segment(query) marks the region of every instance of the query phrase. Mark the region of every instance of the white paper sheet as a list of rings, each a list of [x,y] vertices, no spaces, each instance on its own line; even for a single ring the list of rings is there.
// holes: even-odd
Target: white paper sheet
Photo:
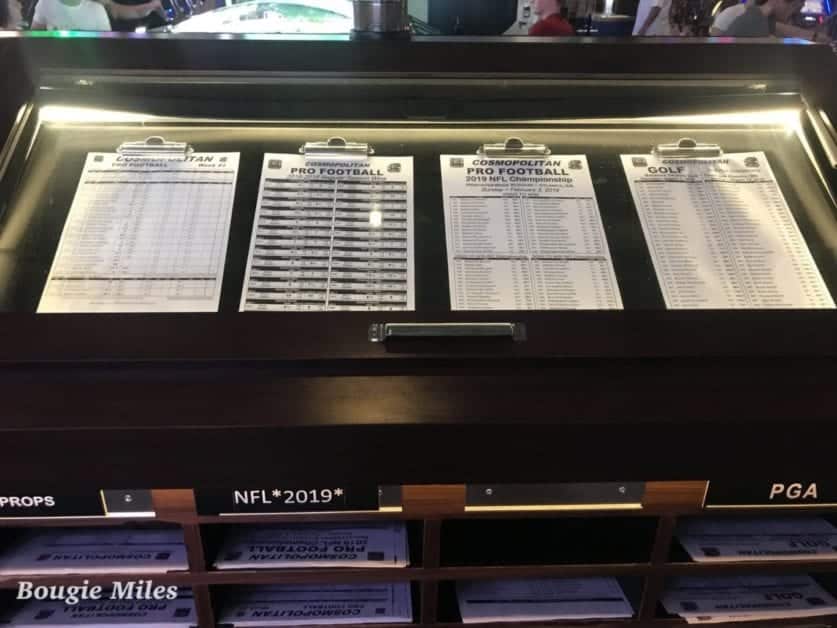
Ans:
[[[83,601],[71,606],[61,601],[40,601],[28,602],[20,608],[0,618],[0,625],[10,628],[35,628],[42,626],[57,628],[82,626],[88,628],[171,628],[198,625],[191,590],[181,589],[176,600],[151,601],[108,599],[97,601]],[[109,592],[104,592],[102,597],[109,598]]]
[[[239,153],[195,153],[184,159],[156,159],[124,157],[115,153],[89,153],[38,307],[38,313],[169,312],[216,312],[219,304],[239,159]]]
[[[247,588],[229,599],[219,616],[219,624],[228,624],[237,627],[301,625],[335,625],[381,623],[404,623],[412,621],[412,603],[409,583],[388,584],[334,585],[301,585],[271,586]]]
[[[717,623],[722,617],[726,621],[751,621],[757,619],[773,619],[789,617],[807,617],[837,614],[837,601],[808,575],[793,576],[684,577],[671,579],[662,597],[662,602],[667,612],[684,617],[691,623]]]
[[[554,155],[545,160],[518,158],[488,158],[471,155],[442,155],[441,160],[450,297],[452,310],[493,310],[622,309],[622,302],[586,158],[582,155]]]
[[[747,519],[710,519],[700,518],[687,521],[678,526],[677,537],[692,559],[698,562],[725,562],[746,560],[759,561],[806,559],[837,559],[837,529],[823,518],[811,517],[807,518]]]
[[[579,578],[575,579],[539,579],[484,581],[466,581],[457,583],[457,595],[462,623],[534,621],[547,621],[565,619],[577,620],[633,617],[633,609],[615,578]]]
[[[373,157],[344,160],[314,159],[292,154],[266,154],[240,309],[244,311],[340,311],[415,310],[413,157]]]
[[[665,158],[653,155],[622,155],[622,161],[667,307],[674,309],[706,309],[835,308],[834,302],[802,236],[764,153],[730,153],[718,158]]]
[[[239,527],[232,529],[224,541],[215,564],[218,569],[287,568],[308,567],[403,567],[409,564],[408,544],[406,526],[403,522],[388,522],[351,525],[314,524],[261,527]]]
[[[188,566],[182,530],[132,530],[103,528],[94,530],[42,530],[29,534],[19,542],[9,545],[0,554],[0,575],[14,575],[112,573],[139,574],[186,570]]]

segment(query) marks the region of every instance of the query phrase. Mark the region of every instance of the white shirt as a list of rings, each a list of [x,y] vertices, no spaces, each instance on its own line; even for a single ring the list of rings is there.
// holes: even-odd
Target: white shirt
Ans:
[[[632,35],[636,36],[650,13],[652,8],[655,7],[661,8],[659,14],[646,31],[645,36],[679,36],[680,34],[675,27],[671,25],[669,18],[671,4],[671,0],[640,0],[637,11],[636,19]]]
[[[725,9],[716,15],[711,26],[712,29],[717,29],[723,35],[734,21],[744,13],[747,9],[747,4],[737,4]]]
[[[111,31],[111,27],[109,18],[103,5],[93,0],[81,0],[77,6],[66,5],[59,0],[38,0],[33,19],[33,24],[44,24],[47,30]]]

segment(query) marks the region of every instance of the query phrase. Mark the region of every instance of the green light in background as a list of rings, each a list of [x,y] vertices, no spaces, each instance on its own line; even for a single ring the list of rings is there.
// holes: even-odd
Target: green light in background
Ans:
[[[44,30],[37,31],[27,31],[26,36],[30,38],[60,38],[64,39],[69,38],[88,38],[101,36],[103,33],[83,31],[61,30],[50,31]]]

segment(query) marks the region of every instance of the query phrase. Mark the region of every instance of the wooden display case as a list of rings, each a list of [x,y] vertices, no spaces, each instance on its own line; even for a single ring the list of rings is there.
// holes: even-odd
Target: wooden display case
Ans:
[[[0,519],[0,547],[24,528],[170,524],[184,529],[189,571],[159,575],[154,582],[193,588],[201,628],[213,627],[220,603],[231,588],[276,583],[410,582],[417,625],[459,625],[453,586],[462,579],[617,576],[634,605],[635,618],[606,625],[674,626],[685,622],[665,615],[658,601],[667,578],[682,575],[810,573],[835,594],[837,563],[809,560],[699,564],[688,561],[672,536],[680,518],[703,516],[708,482],[757,492],[749,507],[710,511],[712,515],[775,515],[767,494],[772,483],[818,483],[822,497],[803,511],[837,517],[834,461],[837,347],[835,311],[670,311],[664,306],[618,161],[618,154],[694,130],[736,149],[767,151],[828,285],[837,285],[836,172],[829,158],[829,140],[805,114],[822,110],[837,120],[837,99],[826,76],[837,64],[829,48],[760,42],[723,45],[697,40],[663,44],[485,41],[356,42],[234,38],[1,36],[0,41],[0,113],[10,129],[0,163],[0,494],[58,494],[130,487],[154,489],[155,519]],[[210,314],[35,315],[35,310],[86,151],[111,150],[118,138],[156,133],[195,135],[207,150],[241,150],[242,158],[220,312]],[[383,155],[414,154],[416,162],[417,312],[383,313],[241,313],[237,311],[263,152],[295,150],[312,135],[321,140],[340,131],[372,137]],[[557,149],[588,152],[626,306],[624,311],[452,312],[448,300],[438,154],[473,151],[485,134],[502,138],[520,130],[547,138]],[[408,568],[216,571],[210,567],[223,531],[255,523],[403,520],[408,523],[413,561]],[[276,482],[299,489],[340,484],[403,486],[401,511],[208,516],[196,507],[195,492],[269,487]],[[465,508],[466,484],[609,482],[649,482],[640,508],[517,509],[476,513]],[[370,325],[392,322],[499,322],[524,323],[528,341],[489,339],[368,341]],[[47,107],[112,113],[108,119],[49,120]],[[108,583],[119,576],[32,577],[38,583]],[[762,121],[761,112],[798,112],[798,129]],[[763,623],[798,626],[837,626],[837,617]],[[13,598],[17,577],[0,577],[0,606]],[[481,543],[504,535],[521,541],[485,552]]]

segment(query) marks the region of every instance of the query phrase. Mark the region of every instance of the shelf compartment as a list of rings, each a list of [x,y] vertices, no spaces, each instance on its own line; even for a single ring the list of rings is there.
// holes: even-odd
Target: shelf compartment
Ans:
[[[309,522],[302,523],[298,522],[292,523],[284,522],[265,525],[251,524],[218,524],[201,526],[201,534],[204,545],[204,554],[206,558],[206,568],[213,571],[224,572],[247,571],[247,572],[260,571],[258,567],[243,570],[233,569],[218,569],[213,566],[220,552],[227,534],[241,531],[247,528],[280,527],[290,526],[297,527],[305,527]],[[423,521],[406,521],[406,526],[410,565],[412,567],[418,567],[422,566],[423,548]],[[277,569],[268,568],[272,571],[299,571],[300,568]],[[336,570],[351,569],[357,569],[348,562],[346,567],[337,567]],[[319,522],[310,522],[313,525],[328,527],[328,523]],[[376,522],[368,521],[352,521],[359,525]],[[386,567],[371,567],[370,570],[389,569]]]
[[[830,615],[807,617],[798,617],[767,619],[761,619],[754,622],[727,622],[721,625],[734,625],[751,626],[792,624],[798,626],[804,625],[811,627],[824,628],[828,626],[837,626],[837,613]],[[808,575],[828,593],[837,599],[837,575],[836,566],[832,565],[832,571],[821,573],[811,573],[798,569],[784,573],[783,575],[796,575],[803,574]],[[683,618],[668,613],[661,602],[666,589],[665,583],[657,603],[655,620],[663,620],[673,622],[678,625],[689,625]],[[748,564],[748,571],[741,570],[740,574],[717,574],[719,577],[723,575],[744,575],[757,576],[770,575],[752,564]],[[712,578],[707,573],[706,578]]]
[[[234,586],[214,586],[210,588],[214,616],[218,627],[224,628],[232,625],[228,623],[221,623],[222,614],[230,599],[236,595],[253,589],[254,588],[235,584]],[[412,621],[400,623],[368,623],[350,624],[354,626],[374,626],[378,628],[386,628],[392,626],[402,627],[419,624],[421,601],[420,586],[415,582],[410,584],[410,589],[412,613]],[[325,619],[321,625],[330,625]],[[277,624],[265,624],[266,628]],[[333,584],[347,584],[343,582]],[[306,624],[309,628],[313,624]]]
[[[737,519],[758,520],[756,519],[793,521],[814,518],[821,518],[834,525],[837,521],[837,515],[831,514],[803,512],[791,513],[784,512],[776,513],[763,510],[754,513],[743,514],[739,512],[726,512],[727,516],[717,517],[715,513],[692,517],[684,517],[679,520],[679,525],[698,520]],[[729,562],[724,564],[774,565],[772,563],[805,564],[823,563],[837,568],[837,554],[830,558],[813,558],[809,555],[802,555],[792,558],[776,559],[768,561],[743,557],[738,560]],[[675,529],[667,562],[675,564],[692,564],[696,565],[721,564],[720,562],[711,563],[707,562],[700,562],[693,560],[678,538],[677,529]]]
[[[582,625],[586,626],[603,625],[625,626],[633,623],[638,614],[643,588],[643,579],[638,577],[622,577],[617,579],[632,607],[634,612],[634,619],[571,620],[504,622],[487,622],[474,625],[506,626],[519,626],[552,624],[569,625]],[[456,581],[446,580],[439,583],[438,610],[438,620],[441,625],[463,626],[456,594]]]
[[[53,579],[94,578],[129,574],[129,579],[154,578],[168,574],[185,573],[188,569],[187,549],[183,531],[179,526],[150,523],[142,525],[130,524],[119,526],[52,527],[48,528],[10,527],[0,529],[0,562],[10,561],[11,565],[16,565],[13,553],[18,546],[25,557],[19,571],[10,572],[11,567],[6,562],[7,572],[0,575],[0,587],[7,586],[10,581],[21,578],[49,580]],[[147,549],[148,557],[136,553],[131,563],[131,558],[109,557],[107,566],[100,564],[102,559],[97,559],[94,564],[83,562],[92,560],[86,557],[80,561],[62,554],[83,553],[82,547],[95,547],[97,532],[110,541],[109,548],[116,548],[125,552],[141,552],[136,539],[114,538],[119,532],[136,533],[148,532],[153,533],[166,532],[171,534],[154,540]],[[57,569],[52,573],[42,573],[36,575],[28,564],[38,562],[41,573],[49,561],[54,560],[60,555],[61,572]],[[59,545],[49,545],[42,547],[34,541],[41,536],[54,538],[65,537]],[[85,571],[72,572],[82,564],[90,568]],[[148,569],[140,571],[142,562],[148,567],[153,565],[156,570]],[[174,569],[180,565],[181,545],[182,549],[183,569]],[[112,552],[112,549],[106,549],[104,553]]]
[[[652,517],[640,518],[635,517],[577,518],[448,520],[441,524],[441,566],[562,565],[583,564],[644,563],[649,562],[656,531],[656,519]]]

